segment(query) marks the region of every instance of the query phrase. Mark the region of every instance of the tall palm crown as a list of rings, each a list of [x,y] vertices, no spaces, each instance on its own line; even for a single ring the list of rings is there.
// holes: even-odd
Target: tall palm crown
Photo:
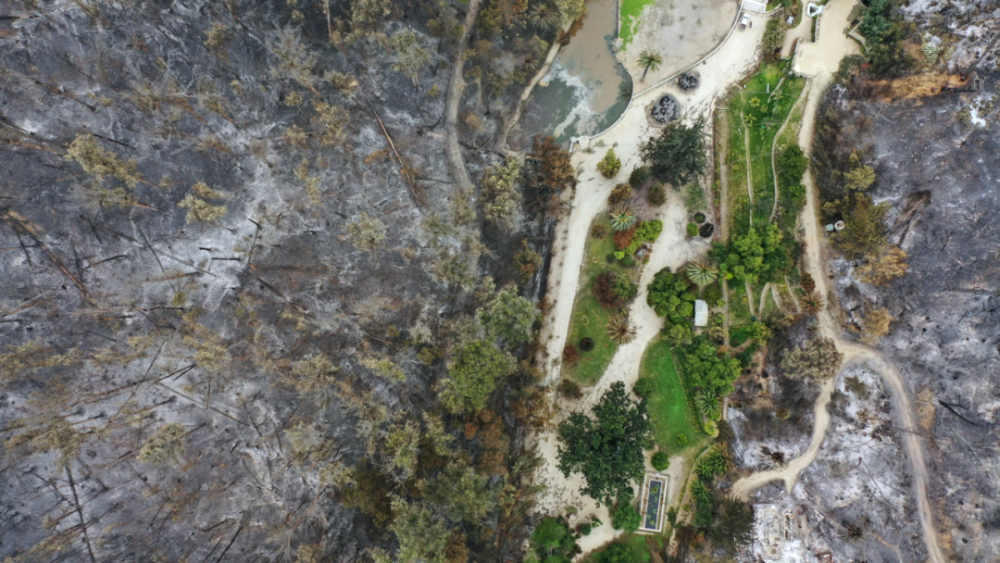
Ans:
[[[644,72],[641,79],[644,80],[649,70],[656,71],[663,62],[660,54],[649,50],[645,50],[640,53],[638,60],[640,66],[644,68]]]
[[[613,231],[618,232],[626,231],[634,226],[637,219],[632,210],[625,206],[618,206],[610,211],[610,224]]]
[[[698,261],[694,261],[689,264],[687,270],[687,277],[694,283],[700,287],[706,286],[717,280],[718,270],[715,266]]]

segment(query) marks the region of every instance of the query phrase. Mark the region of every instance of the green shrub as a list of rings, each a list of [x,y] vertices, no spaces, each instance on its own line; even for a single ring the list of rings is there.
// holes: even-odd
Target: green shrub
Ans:
[[[625,255],[621,260],[622,267],[623,266],[628,267],[632,267],[635,265],[635,261],[632,255]]]
[[[802,150],[798,145],[792,145],[785,150],[778,159],[777,166],[779,185],[784,188],[788,188],[792,186],[799,185],[806,170],[809,162]]]
[[[651,461],[652,466],[658,471],[666,470],[669,466],[669,457],[666,453],[661,451],[657,451],[657,452],[653,454]]]
[[[635,533],[638,529],[641,522],[641,516],[637,509],[633,506],[631,499],[626,502],[620,502],[611,515],[613,529],[618,530],[623,530],[627,533]]]
[[[647,398],[651,396],[656,389],[656,384],[654,378],[641,378],[636,381],[632,391],[638,396],[642,398]]]
[[[666,201],[666,192],[662,183],[656,182],[649,188],[648,195],[648,200],[650,204],[658,206],[663,205]]]
[[[723,301],[722,289],[720,283],[714,283],[704,288],[702,295],[702,299],[706,301],[709,305],[711,307],[719,306],[719,303]]]
[[[622,183],[617,185],[612,191],[608,199],[608,203],[611,205],[615,205],[623,203],[629,199],[632,195],[632,190],[629,184]]]
[[[629,244],[624,250],[627,256],[633,255],[641,245],[647,242],[655,242],[658,238],[662,231],[662,221],[657,220],[641,222],[635,232],[633,240]]]
[[[643,166],[634,169],[630,175],[629,182],[632,188],[637,190],[642,188],[648,180],[650,176],[650,168]]]
[[[699,228],[697,224],[692,222],[687,224],[687,237],[694,237],[698,235]]]
[[[591,523],[580,524],[576,529],[577,533],[583,536],[589,536],[592,530],[593,526]]]
[[[608,150],[604,158],[597,164],[597,170],[601,173],[603,177],[609,179],[615,177],[621,169],[621,163],[613,148]]]
[[[580,350],[584,352],[588,352],[593,350],[595,344],[592,338],[585,337],[580,340],[579,345]]]
[[[675,440],[678,446],[683,447],[687,445],[689,441],[688,436],[684,433],[678,433],[675,438]]]
[[[638,563],[636,557],[627,545],[616,543],[608,547],[600,556],[599,563]]]
[[[706,219],[705,213],[699,212],[697,213],[696,213],[694,217],[694,221],[699,224],[703,223]]]

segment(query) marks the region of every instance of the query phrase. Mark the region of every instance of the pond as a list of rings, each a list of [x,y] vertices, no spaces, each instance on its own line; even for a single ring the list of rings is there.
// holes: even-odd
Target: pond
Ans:
[[[537,133],[552,135],[559,142],[565,144],[574,136],[596,134],[614,123],[626,109],[631,90],[631,80],[622,66],[616,59],[611,46],[617,35],[617,2],[613,0],[587,0],[587,15],[571,29],[569,44],[561,49],[550,71],[534,90],[521,118],[519,139],[522,146],[530,145],[530,138]]]

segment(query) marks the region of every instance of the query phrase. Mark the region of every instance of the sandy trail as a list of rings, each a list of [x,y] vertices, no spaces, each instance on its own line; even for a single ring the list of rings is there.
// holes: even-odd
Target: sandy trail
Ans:
[[[545,344],[539,358],[550,387],[554,387],[560,376],[559,360],[566,341],[590,226],[595,216],[606,209],[608,196],[615,185],[625,180],[633,168],[642,164],[638,148],[648,138],[658,133],[647,117],[647,106],[668,91],[681,103],[685,121],[692,122],[703,115],[709,125],[715,102],[752,70],[758,58],[758,48],[765,26],[765,18],[753,15],[756,25],[747,32],[733,32],[727,40],[699,69],[702,84],[692,92],[684,92],[672,84],[664,84],[637,95],[623,117],[609,130],[593,138],[583,139],[573,157],[573,165],[580,171],[578,185],[570,200],[571,210],[557,229],[547,295],[552,299],[552,308],[544,317],[540,337]],[[558,467],[556,426],[572,411],[587,411],[614,382],[623,381],[629,389],[637,378],[643,353],[662,326],[662,321],[646,303],[646,286],[656,272],[667,266],[675,268],[707,251],[709,243],[699,240],[688,240],[685,233],[686,213],[682,195],[669,190],[668,202],[660,208],[658,217],[664,224],[663,232],[653,247],[649,262],[643,270],[639,294],[630,309],[631,318],[637,326],[637,339],[619,348],[603,377],[582,399],[571,404],[553,394],[553,403],[560,403],[560,413],[538,437],[538,452],[545,460],[538,474],[539,482],[547,487],[538,500],[542,512],[558,513],[568,506],[575,506],[584,518],[594,513],[603,523],[578,542],[584,554],[613,540],[620,533],[612,529],[607,507],[597,507],[595,500],[579,493],[583,477],[577,473],[564,478]],[[612,145],[622,162],[621,173],[614,179],[605,179],[596,170],[597,163]],[[671,485],[668,494],[671,503],[677,500],[685,463],[677,456],[670,464]]]
[[[915,492],[924,540],[932,563],[946,563],[938,543],[927,493],[927,474],[921,438],[916,429],[911,401],[899,370],[878,351],[844,339],[827,310],[823,310],[817,316],[819,333],[834,340],[838,350],[845,355],[841,368],[864,361],[889,384],[894,408],[900,420],[900,436],[912,466]],[[832,81],[832,76],[844,56],[859,52],[856,44],[834,29],[821,34],[819,43],[803,44],[795,65],[795,71],[814,77],[807,83],[808,99],[798,141],[808,157],[811,153],[816,115],[820,98]],[[821,386],[821,393],[815,404],[815,423],[813,436],[806,451],[781,470],[758,472],[738,481],[733,485],[733,494],[746,499],[753,490],[774,480],[783,480],[790,493],[799,473],[815,460],[831,421],[827,409],[837,378],[833,378]],[[824,239],[819,235],[821,226],[817,218],[818,203],[811,171],[807,170],[803,180],[806,187],[807,202],[801,218],[805,234],[805,267],[815,281],[817,294],[830,296],[825,270]],[[821,25],[830,26],[845,26],[855,1],[832,0],[826,6]]]

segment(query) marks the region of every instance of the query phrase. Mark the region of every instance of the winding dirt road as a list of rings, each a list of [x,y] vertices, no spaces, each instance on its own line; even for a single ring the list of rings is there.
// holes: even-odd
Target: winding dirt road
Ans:
[[[817,314],[819,334],[833,340],[844,357],[841,368],[864,362],[884,379],[892,390],[891,397],[894,409],[899,419],[900,438],[911,464],[919,517],[930,563],[946,563],[939,545],[927,493],[927,475],[923,445],[914,420],[914,410],[901,373],[882,353],[869,347],[845,340],[826,309]],[[857,46],[843,34],[829,31],[821,35],[818,43],[801,45],[801,51],[795,61],[795,71],[812,77],[806,87],[808,98],[798,142],[808,157],[811,153],[818,104],[842,58],[857,51]],[[734,483],[733,494],[746,499],[753,490],[772,481],[784,480],[787,491],[791,492],[798,475],[815,460],[830,424],[830,417],[827,408],[836,382],[835,377],[824,384],[815,405],[815,424],[812,438],[806,451],[780,470],[757,472]],[[805,233],[805,267],[815,281],[817,293],[824,296],[831,295],[827,283],[821,225],[817,218],[818,202],[811,171],[807,170],[803,182],[807,189],[807,203],[802,215],[802,223]],[[854,5],[854,1],[832,0],[827,4],[821,25],[828,26],[844,25]]]

